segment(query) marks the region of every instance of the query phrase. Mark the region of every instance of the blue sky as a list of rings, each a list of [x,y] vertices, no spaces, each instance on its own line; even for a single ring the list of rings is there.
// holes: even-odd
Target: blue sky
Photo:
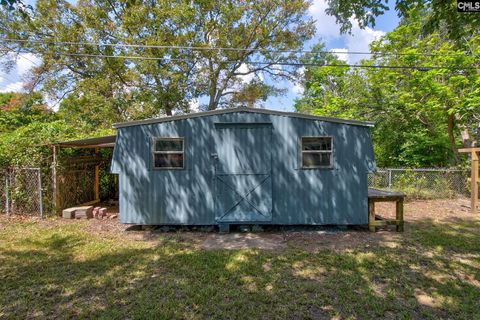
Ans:
[[[313,44],[323,41],[328,49],[336,52],[341,51],[360,51],[362,52],[369,51],[369,44],[374,40],[386,33],[393,30],[398,24],[399,20],[392,6],[390,10],[376,20],[375,28],[370,28],[360,29],[354,21],[351,35],[340,34],[339,26],[335,23],[335,18],[324,14],[327,7],[327,0],[314,0],[313,4],[309,10],[311,15],[316,21],[317,32],[314,38],[306,46],[306,50]],[[283,84],[288,90],[285,96],[269,98],[265,104],[266,108],[284,111],[293,111],[294,100],[301,94],[302,89],[299,84],[283,82]],[[342,55],[338,57],[349,63],[356,63],[361,59],[369,56],[349,55]]]
[[[327,7],[327,0],[314,0],[312,5],[309,10],[310,15],[316,20],[317,33],[314,38],[310,42],[306,44],[305,49],[309,49],[311,45],[321,41],[325,43],[328,50],[343,51],[369,51],[368,44],[382,35],[386,32],[392,31],[398,24],[399,20],[394,10],[387,11],[387,13],[377,19],[375,28],[370,28],[360,29],[355,22],[350,35],[340,34],[338,25],[336,25],[334,18],[325,14],[325,10]],[[32,55],[27,54],[18,59],[15,66],[8,72],[0,69],[0,92],[13,91],[21,91],[23,86],[23,77],[34,64],[41,62],[38,58]],[[265,104],[266,108],[292,112],[295,98],[301,95],[302,89],[298,83],[293,83],[285,81],[279,84],[279,85],[288,90],[284,96],[269,98]],[[350,63],[356,63],[362,56],[341,55],[338,57]],[[35,0],[27,0],[27,4],[34,4]]]

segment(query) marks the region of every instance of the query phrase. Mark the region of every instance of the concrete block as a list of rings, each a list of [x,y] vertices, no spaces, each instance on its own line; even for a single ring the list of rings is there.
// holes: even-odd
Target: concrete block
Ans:
[[[82,207],[76,207],[71,209],[75,209],[75,218],[80,219],[82,218],[89,219],[93,218],[93,206],[86,206]]]
[[[74,219],[75,217],[75,208],[67,208],[62,211],[62,217],[66,219]]]
[[[98,212],[98,216],[101,217],[106,217],[107,213],[107,208],[100,208]]]
[[[230,231],[230,225],[225,223],[221,223],[217,226],[219,226],[219,232],[222,233],[229,233]]]
[[[264,232],[264,228],[260,225],[254,225],[251,227],[251,231],[254,232]]]

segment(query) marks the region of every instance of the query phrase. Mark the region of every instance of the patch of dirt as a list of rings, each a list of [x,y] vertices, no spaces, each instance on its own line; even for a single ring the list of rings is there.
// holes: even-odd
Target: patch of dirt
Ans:
[[[361,249],[365,249],[382,246],[387,247],[397,247],[404,234],[391,231],[379,231],[375,233],[358,230],[356,231],[324,232],[325,231],[309,232],[291,232],[286,235],[288,244],[290,247],[308,251],[311,252],[317,252],[323,250],[332,250],[339,251]]]
[[[425,220],[442,221],[446,221],[459,218],[462,219],[476,219],[480,217],[480,215],[473,215],[470,209],[470,199],[464,198],[457,199],[420,200],[404,202],[404,217],[405,221],[410,222]],[[395,203],[383,202],[375,204],[376,213],[383,217],[390,218],[395,218]]]
[[[480,215],[473,215],[469,208],[469,199],[447,199],[445,200],[419,200],[405,203],[404,215],[406,223],[406,233],[399,233],[392,231],[380,231],[373,233],[361,228],[344,230],[332,228],[314,230],[289,228],[291,231],[275,230],[260,232],[255,232],[220,234],[216,232],[181,231],[173,232],[162,232],[152,229],[143,230],[119,223],[118,219],[106,219],[72,220],[57,218],[42,219],[25,216],[12,216],[0,215],[0,231],[10,222],[16,220],[22,220],[35,221],[48,227],[69,224],[80,224],[86,232],[103,236],[123,238],[139,241],[166,241],[172,239],[188,246],[206,250],[255,248],[265,250],[283,250],[287,248],[294,248],[311,252],[315,252],[326,249],[339,251],[372,248],[381,246],[386,247],[396,247],[408,234],[408,225],[425,221],[447,222],[455,219],[470,220],[480,220]],[[376,208],[377,214],[390,218],[395,216],[395,205],[391,203],[377,203]],[[117,208],[108,208],[108,214],[118,213]]]
[[[282,234],[274,233],[252,233],[236,233],[222,234],[214,233],[208,234],[208,236],[201,245],[202,248],[207,250],[218,249],[239,249],[254,248],[266,250],[274,250],[285,249],[287,246],[287,242],[285,238]]]

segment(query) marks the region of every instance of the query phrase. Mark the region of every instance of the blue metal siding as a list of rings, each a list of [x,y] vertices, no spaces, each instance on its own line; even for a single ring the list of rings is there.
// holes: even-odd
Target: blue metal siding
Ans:
[[[215,217],[217,222],[244,222],[251,223],[272,221],[272,151],[271,145],[272,131],[272,125],[260,123],[252,124],[236,124],[225,126],[215,125],[215,156],[213,160],[215,167]]]
[[[366,224],[368,220],[367,205],[367,173],[375,168],[372,145],[368,128],[360,126],[273,115],[238,112],[229,114],[217,115],[159,123],[119,128],[111,171],[120,174],[120,215],[122,223],[151,224],[215,224],[215,164],[212,154],[216,152],[215,141],[221,141],[214,124],[229,123],[271,123],[272,127],[271,149],[272,167],[272,224]],[[300,136],[332,136],[334,143],[334,169],[299,169]],[[152,170],[151,165],[151,141],[153,137],[185,137],[185,170]]]

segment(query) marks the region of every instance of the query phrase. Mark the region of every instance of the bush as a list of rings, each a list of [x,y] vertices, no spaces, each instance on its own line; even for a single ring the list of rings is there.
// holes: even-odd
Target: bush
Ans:
[[[405,193],[408,198],[417,199],[427,199],[450,198],[455,197],[456,193],[451,182],[446,176],[437,173],[434,178],[431,173],[425,172],[417,172],[410,170],[405,171],[407,172],[396,175],[392,185],[392,189],[398,191]]]

